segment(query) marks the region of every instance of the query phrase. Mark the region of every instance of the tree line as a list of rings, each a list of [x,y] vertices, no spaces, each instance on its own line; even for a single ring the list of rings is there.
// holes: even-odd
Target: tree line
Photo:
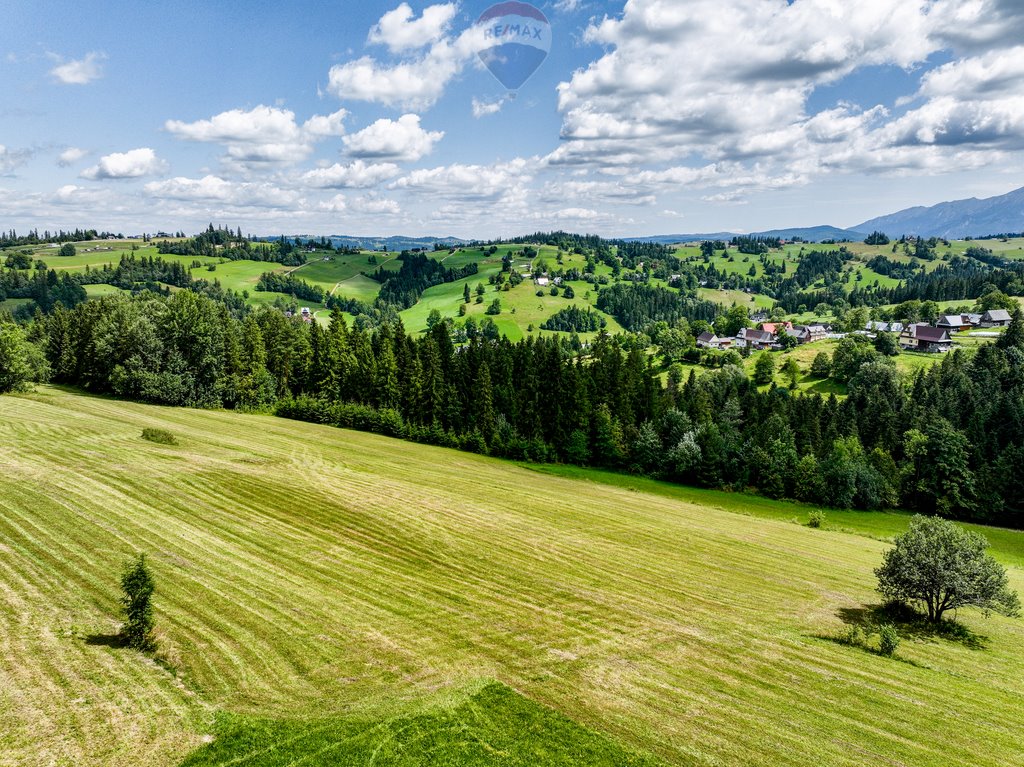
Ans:
[[[600,291],[596,304],[597,308],[615,317],[623,327],[629,330],[640,330],[650,324],[661,321],[672,324],[680,319],[713,321],[721,311],[720,305],[683,294],[679,291],[645,284],[630,285],[619,283]]]
[[[541,328],[547,330],[580,333],[599,331],[607,325],[606,319],[599,313],[588,307],[586,309],[573,305],[557,311],[541,324]]]
[[[45,230],[41,235],[37,229],[31,230],[27,235],[18,235],[14,229],[4,232],[0,232],[0,248],[5,248],[19,246],[29,246],[43,244],[72,242],[89,241],[100,239],[123,239],[123,235],[110,232],[99,232],[94,229],[83,230],[77,228],[72,231],[59,230],[54,233]]]
[[[403,251],[397,258],[402,265],[397,272],[381,267],[369,276],[382,285],[376,301],[404,309],[409,308],[417,303],[421,294],[428,288],[439,284],[453,282],[477,274],[479,268],[477,262],[472,262],[460,268],[447,268],[440,262],[421,252]]]
[[[295,243],[282,236],[278,239],[267,242],[257,242],[243,236],[240,227],[237,232],[210,224],[207,230],[195,236],[178,241],[160,240],[156,245],[158,253],[166,255],[218,257],[228,260],[248,260],[279,263],[288,266],[298,266],[306,263],[306,249],[297,238]]]
[[[427,333],[410,336],[397,318],[374,328],[349,327],[336,308],[327,327],[290,318],[270,308],[241,311],[208,293],[185,290],[166,297],[149,293],[112,295],[38,317],[24,329],[5,322],[0,367],[19,367],[24,374],[122,397],[172,405],[274,408],[280,415],[376,431],[415,440],[517,458],[562,461],[625,470],[706,487],[756,489],[765,494],[840,507],[868,509],[895,507],[1024,527],[1024,492],[1017,480],[1024,465],[1024,321],[1019,312],[998,343],[981,348],[973,358],[956,351],[928,370],[904,379],[881,353],[852,339],[834,364],[849,376],[847,399],[799,393],[784,387],[759,388],[738,366],[729,364],[699,377],[671,368],[665,384],[645,351],[602,334],[588,346],[566,336],[533,338],[513,343],[493,332],[460,336],[450,322],[439,322]]]

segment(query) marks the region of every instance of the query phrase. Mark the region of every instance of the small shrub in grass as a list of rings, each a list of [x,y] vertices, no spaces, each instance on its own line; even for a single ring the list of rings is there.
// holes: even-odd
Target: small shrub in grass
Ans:
[[[142,429],[142,438],[148,441],[153,442],[158,444],[171,445],[177,444],[177,440],[171,432],[163,429],[149,428]]]
[[[825,519],[825,512],[818,510],[810,511],[807,525],[808,527],[817,529],[821,527]]]
[[[879,653],[886,657],[892,657],[895,653],[900,643],[900,639],[894,626],[890,624],[883,624],[879,629]]]
[[[848,627],[846,633],[841,638],[842,643],[852,646],[859,647],[863,645],[865,641],[865,635],[861,626],[855,624]]]

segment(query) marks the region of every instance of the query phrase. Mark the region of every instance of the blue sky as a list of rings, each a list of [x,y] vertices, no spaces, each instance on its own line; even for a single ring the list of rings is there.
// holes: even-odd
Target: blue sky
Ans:
[[[487,237],[554,228],[622,235],[755,229],[822,224],[848,226],[898,208],[956,198],[1000,194],[1020,185],[1024,144],[1024,8],[1013,0],[635,0],[607,3],[567,0],[534,3],[550,21],[551,53],[512,99],[476,56],[488,43],[474,23],[491,2],[277,3],[230,3],[8,2],[0,32],[0,228],[97,226],[127,233],[198,228],[211,221],[254,232],[444,235]]]

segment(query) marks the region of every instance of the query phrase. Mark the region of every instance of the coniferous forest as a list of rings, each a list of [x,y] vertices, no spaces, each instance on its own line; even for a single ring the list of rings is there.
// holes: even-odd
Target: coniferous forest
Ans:
[[[775,386],[759,390],[741,368],[732,365],[685,379],[671,373],[665,383],[647,354],[603,333],[587,346],[573,336],[531,338],[515,343],[494,334],[476,333],[458,345],[448,321],[412,337],[397,319],[374,327],[349,327],[337,308],[326,328],[270,309],[245,310],[205,293],[184,289],[169,296],[148,292],[114,295],[37,315],[24,331],[8,322],[1,357],[18,358],[35,370],[33,377],[141,401],[183,406],[270,409],[282,416],[370,431],[423,442],[529,461],[559,461],[626,471],[704,487],[746,490],[842,508],[874,509],[898,507],[1017,527],[1024,526],[1024,493],[1018,480],[1024,465],[1024,321],[1018,312],[1003,337],[969,357],[958,351],[911,378],[902,378],[887,358],[852,340],[835,351],[854,360],[846,398],[794,392]]]

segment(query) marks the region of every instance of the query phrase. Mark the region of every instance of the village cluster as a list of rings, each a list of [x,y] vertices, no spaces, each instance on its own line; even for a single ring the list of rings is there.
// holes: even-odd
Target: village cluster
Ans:
[[[886,332],[899,334],[899,344],[904,350],[937,353],[949,351],[952,347],[955,334],[977,328],[995,328],[1008,326],[1012,318],[1008,311],[1001,309],[994,309],[981,314],[956,314],[942,316],[934,325],[924,322],[912,323],[869,321],[864,328],[856,333],[869,336]],[[780,350],[789,345],[782,340],[784,335],[795,339],[797,346],[830,338],[835,339],[846,337],[847,333],[834,332],[829,324],[796,325],[787,322],[762,322],[755,328],[743,328],[733,337],[720,337],[709,331],[701,333],[696,339],[697,347],[720,350],[748,348],[754,350]]]

